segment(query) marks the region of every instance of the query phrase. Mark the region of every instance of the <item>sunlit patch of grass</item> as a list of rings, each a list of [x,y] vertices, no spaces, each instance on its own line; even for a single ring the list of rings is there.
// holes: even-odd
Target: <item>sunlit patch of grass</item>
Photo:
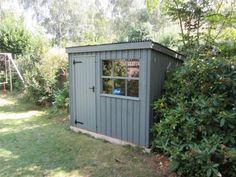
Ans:
[[[0,132],[2,135],[5,134],[11,133],[15,133],[19,132],[23,130],[28,130],[38,128],[49,125],[50,124],[43,124],[39,125],[33,125],[30,127],[20,127],[20,125],[17,129],[17,127],[13,127],[1,128],[3,126],[0,126]]]
[[[45,169],[44,175],[47,176],[63,177],[88,177],[90,176],[85,174],[81,175],[79,170],[73,170],[69,172],[66,171],[60,168],[55,168],[57,169],[51,170],[50,172],[46,170]]]
[[[45,112],[39,111],[25,111],[27,112],[17,113],[0,113],[0,120],[9,119],[22,119],[29,118],[35,116],[39,116],[43,114]]]
[[[4,159],[4,161],[6,161],[10,159],[15,159],[19,157],[15,155],[12,153],[12,152],[5,149],[0,148],[0,159]]]
[[[30,166],[19,168],[18,168],[13,172],[12,176],[34,176],[32,175],[28,175],[31,174],[35,174],[41,171],[41,167],[36,165],[28,165]]]
[[[3,99],[5,98],[2,96],[0,98],[0,106],[13,105],[15,104],[15,101],[7,99]]]

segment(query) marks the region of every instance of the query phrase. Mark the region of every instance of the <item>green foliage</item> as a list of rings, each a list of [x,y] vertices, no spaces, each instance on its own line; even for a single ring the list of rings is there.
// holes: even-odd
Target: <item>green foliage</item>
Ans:
[[[59,49],[52,49],[47,52],[47,53],[43,55],[39,61],[35,61],[32,63],[26,63],[24,59],[23,60],[26,65],[21,67],[27,68],[30,64],[32,67],[25,70],[24,75],[25,80],[26,84],[26,94],[29,99],[34,102],[39,104],[46,105],[51,105],[55,98],[55,96],[54,98],[55,93],[60,89],[57,87],[58,83],[57,77],[59,69],[60,70],[64,71],[65,75],[67,72],[67,56],[64,51],[65,50]]]
[[[74,45],[79,43],[81,45],[102,43],[106,42],[110,42],[114,39],[112,31],[111,32],[113,23],[105,14],[110,14],[106,12],[112,8],[104,9],[104,8],[99,1],[94,1],[72,0],[53,0],[49,1],[45,0],[39,0],[35,1],[27,0],[21,0],[23,6],[27,9],[33,10],[33,12],[36,17],[38,24],[42,26],[45,30],[51,36],[53,44],[61,47],[65,47],[69,43]],[[48,13],[45,16],[45,10]]]
[[[216,46],[218,50],[220,55],[222,56],[231,57],[236,55],[236,44],[235,40],[236,32],[236,28],[229,28],[225,29],[222,33],[221,38],[224,39],[220,41]]]
[[[42,105],[50,105],[53,100],[53,92],[55,89],[55,82],[54,78],[51,78],[45,75],[47,74],[41,71],[42,68],[40,64],[36,64],[35,67],[30,70],[25,72],[24,76],[26,84],[26,91],[25,89],[26,94],[30,101]]]
[[[112,32],[115,36],[115,41],[123,42],[124,41],[128,41],[143,40],[150,39],[154,33],[154,25],[158,31],[159,27],[157,25],[156,20],[151,19],[152,15],[149,15],[146,10],[146,9],[134,7],[136,6],[134,0],[127,0],[121,1],[115,0],[112,2],[113,6],[112,13],[114,20],[110,21],[110,24],[112,24]],[[129,6],[126,5],[129,4]]]
[[[166,16],[168,16],[173,22],[177,22],[179,25],[181,40],[183,47],[179,50],[191,57],[188,58],[196,58],[207,53],[212,53],[210,54],[215,55],[215,51],[221,52],[222,46],[225,42],[227,40],[227,43],[231,43],[232,50],[235,50],[235,46],[234,37],[227,39],[227,33],[228,34],[235,30],[236,15],[235,11],[236,3],[235,1],[228,1],[230,2],[215,0],[216,1],[202,0],[197,1],[187,0],[186,1],[180,0],[164,0],[159,2],[159,5],[157,0],[146,0],[146,5],[148,9],[154,10],[158,6]]]
[[[230,177],[236,174],[236,110],[236,59],[212,58],[206,59],[190,60],[177,70],[169,73],[164,88],[164,93],[161,99],[155,102],[154,107],[157,114],[157,122],[153,128],[154,138],[153,144],[156,149],[171,157],[172,162],[171,169],[177,171],[179,176],[183,176],[200,177],[204,176],[213,177],[219,176]]]
[[[4,51],[5,52],[9,52],[15,54],[22,54],[26,52],[30,49],[31,35],[27,30],[24,25],[24,22],[21,20],[16,20],[13,18],[9,16],[6,16],[2,21],[1,19],[0,34],[0,50]]]
[[[151,13],[153,13],[154,10],[157,6],[159,2],[159,0],[145,0],[147,6],[147,10]]]
[[[68,82],[66,82],[63,89],[59,90],[54,93],[54,101],[55,99],[54,103],[53,103],[56,108],[63,109],[68,109],[69,107],[69,87]]]
[[[128,35],[127,33],[128,39],[128,41],[134,41],[145,40],[149,40],[150,38],[150,31],[149,33],[148,28],[140,26],[141,27],[131,27],[128,31]]]
[[[26,86],[24,87],[20,81],[17,75],[13,75],[13,89],[19,91],[24,90],[26,96],[28,100],[38,104],[45,105],[51,105],[55,101],[56,106],[65,108],[68,104],[68,97],[67,90],[62,88],[67,76],[67,56],[63,49],[54,49],[56,48],[49,49],[49,42],[45,38],[43,33],[37,32],[33,35],[25,29],[23,21],[13,19],[7,16],[3,19],[3,24],[0,28],[0,35],[1,37],[0,42],[2,50],[13,53],[18,54],[16,62],[24,78]],[[64,104],[60,99],[64,96],[65,97]],[[63,80],[60,80],[60,77],[63,77]]]
[[[160,43],[165,46],[172,49],[176,50],[180,48],[181,48],[181,46],[178,38],[177,35],[171,34],[172,33],[168,34],[165,34],[161,36],[160,35],[159,42]]]

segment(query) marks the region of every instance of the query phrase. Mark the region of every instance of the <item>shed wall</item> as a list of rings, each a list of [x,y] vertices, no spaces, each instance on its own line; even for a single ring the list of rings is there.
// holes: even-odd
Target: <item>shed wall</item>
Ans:
[[[96,75],[97,95],[96,103],[97,107],[97,132],[103,134],[126,141],[145,146],[149,144],[147,137],[147,133],[146,126],[148,125],[147,116],[147,112],[145,106],[147,103],[146,93],[147,87],[147,70],[148,50],[143,49],[141,50],[126,50],[118,51],[96,52],[97,69],[98,68]],[[135,58],[140,59],[140,65],[139,88],[139,99],[112,97],[104,96],[101,94],[101,70],[102,60],[107,59],[115,60],[116,59],[132,59]]]
[[[95,87],[96,101],[96,122],[97,126],[95,132],[99,133],[116,138],[136,144],[144,146],[149,146],[149,114],[147,110],[147,105],[149,105],[147,90],[148,90],[149,75],[148,73],[150,65],[148,64],[150,60],[150,50],[146,49],[140,49],[138,50],[107,51],[100,52],[86,53],[75,53],[69,54],[70,72],[70,104],[71,126],[77,126],[74,122],[76,115],[75,106],[74,73],[73,60],[74,58],[83,57],[83,55],[95,55],[96,61],[95,79],[96,81]],[[140,59],[139,91],[139,98],[126,98],[107,96],[101,94],[101,82],[102,60],[107,59],[115,60],[116,59],[132,59],[135,58]]]
[[[150,113],[150,128],[152,127],[154,118],[154,114],[152,105],[155,100],[159,97],[160,97],[167,71],[178,66],[182,64],[182,61],[174,58],[170,56],[157,52],[153,50],[152,49],[151,56],[151,61],[150,74],[151,72],[150,78],[151,82],[150,83],[150,105],[151,105],[149,109]]]

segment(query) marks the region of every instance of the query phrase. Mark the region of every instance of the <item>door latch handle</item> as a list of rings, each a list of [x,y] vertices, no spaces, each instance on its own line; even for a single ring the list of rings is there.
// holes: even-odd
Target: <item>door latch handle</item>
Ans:
[[[95,92],[95,87],[94,86],[89,88],[90,89],[94,92]]]

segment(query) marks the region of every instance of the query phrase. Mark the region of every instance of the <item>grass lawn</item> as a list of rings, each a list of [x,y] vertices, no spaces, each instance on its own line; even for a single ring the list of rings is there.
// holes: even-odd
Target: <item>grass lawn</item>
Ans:
[[[155,168],[149,163],[147,159],[151,158],[151,155],[145,154],[138,148],[127,147],[116,145],[89,137],[89,136],[72,132],[69,128],[67,115],[58,113],[56,114],[49,113],[49,109],[41,109],[28,103],[24,103],[11,97],[6,97],[0,96],[0,176],[4,177],[23,176],[74,176],[85,177],[89,176],[104,177],[110,176],[139,177],[160,176]]]

